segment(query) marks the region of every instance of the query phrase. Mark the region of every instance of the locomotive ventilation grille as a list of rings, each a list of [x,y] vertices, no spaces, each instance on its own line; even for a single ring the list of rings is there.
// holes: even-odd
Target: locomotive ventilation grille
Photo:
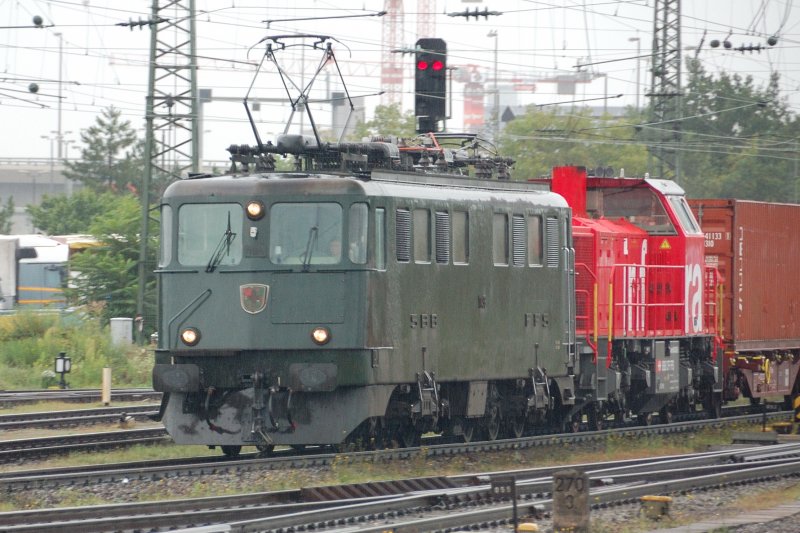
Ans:
[[[450,217],[448,212],[435,212],[435,219],[436,245],[436,262],[440,264],[449,264],[450,260]]]
[[[524,266],[525,262],[525,249],[526,237],[525,218],[521,215],[513,215],[512,222],[512,258],[514,266]]]
[[[546,220],[546,240],[547,254],[546,258],[548,267],[558,267],[559,263],[559,255],[560,247],[559,242],[558,219],[553,217],[548,217]]]
[[[398,262],[410,262],[410,257],[411,215],[409,210],[398,209],[396,212],[396,253]]]

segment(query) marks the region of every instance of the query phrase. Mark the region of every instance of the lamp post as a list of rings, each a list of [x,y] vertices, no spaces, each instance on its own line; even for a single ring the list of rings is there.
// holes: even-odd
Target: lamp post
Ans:
[[[67,389],[68,385],[65,380],[65,374],[71,372],[71,358],[66,356],[66,352],[60,352],[55,359],[55,373],[60,374],[60,378],[59,387],[62,389]]]
[[[487,35],[487,37],[494,37],[494,86],[492,123],[493,131],[493,139],[496,144],[498,142],[500,117],[499,108],[499,98],[498,75],[498,32],[495,30],[491,30]]]
[[[50,193],[53,194],[54,170],[54,141],[58,138],[46,135],[42,135],[39,137],[50,141],[50,155],[49,159],[50,173],[49,177],[50,185]],[[34,204],[35,202],[35,196],[34,198]]]
[[[61,132],[62,126],[62,74],[63,70],[62,66],[63,54],[63,35],[60,33],[53,34],[59,39],[59,53],[58,76],[58,104],[57,127],[59,140],[58,149],[58,159],[61,160],[62,156],[62,151],[61,140],[62,136]]]
[[[637,55],[636,60],[637,64],[636,73],[636,110],[639,111],[640,97],[640,71],[641,39],[638,37],[631,37],[627,41],[637,43]]]
[[[70,160],[69,151],[70,153],[70,145],[76,142],[72,139],[65,139],[64,141],[63,139],[64,151],[64,161],[69,162]]]

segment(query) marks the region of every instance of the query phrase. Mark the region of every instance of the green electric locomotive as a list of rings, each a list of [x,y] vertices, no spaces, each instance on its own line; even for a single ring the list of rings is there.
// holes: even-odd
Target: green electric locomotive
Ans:
[[[299,446],[349,443],[414,445],[424,432],[439,432],[471,439],[477,430],[486,438],[522,434],[526,425],[551,419],[574,394],[575,339],[574,280],[570,211],[562,197],[537,184],[469,178],[440,172],[413,172],[429,149],[424,145],[401,148],[389,143],[346,143],[316,151],[296,135],[281,136],[275,151],[301,149],[311,168],[293,172],[243,172],[219,177],[201,176],[173,183],[162,199],[162,244],[159,268],[160,336],[153,386],[165,394],[163,421],[176,442],[219,445],[230,455],[246,444],[268,449],[275,445]],[[369,172],[348,170],[346,154],[367,153],[373,167]],[[327,169],[316,171],[322,151]]]

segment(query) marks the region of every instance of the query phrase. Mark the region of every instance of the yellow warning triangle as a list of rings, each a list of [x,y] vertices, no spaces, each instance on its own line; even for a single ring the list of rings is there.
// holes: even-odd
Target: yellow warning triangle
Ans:
[[[663,250],[667,250],[671,249],[671,247],[668,241],[666,239],[664,240],[663,240],[659,247],[659,249]]]

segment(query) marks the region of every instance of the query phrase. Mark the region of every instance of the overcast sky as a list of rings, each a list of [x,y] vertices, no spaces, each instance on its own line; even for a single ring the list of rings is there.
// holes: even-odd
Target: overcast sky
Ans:
[[[58,126],[58,95],[61,88],[61,131],[70,157],[78,156],[79,132],[93,124],[102,109],[113,104],[141,135],[148,75],[149,29],[129,29],[115,24],[151,17],[151,0],[49,0],[0,0],[0,51],[4,70],[0,79],[0,158],[49,158]],[[495,47],[503,102],[546,104],[580,99],[600,107],[605,96],[624,95],[606,100],[609,106],[635,105],[638,91],[642,107],[650,82],[648,58],[638,63],[641,74],[637,84],[637,52],[650,53],[655,0],[554,0],[538,1],[504,0],[463,1],[423,0],[420,5],[434,5],[435,36],[447,40],[449,67],[457,67],[453,80],[470,71],[490,84],[494,78]],[[384,0],[278,1],[238,0],[197,0],[198,87],[213,89],[214,96],[242,98],[253,78],[254,68],[245,62],[258,62],[264,54],[263,38],[270,35],[300,33],[326,34],[335,39],[334,49],[352,96],[366,96],[367,117],[379,102],[382,31],[388,17],[370,16],[384,9]],[[711,72],[725,71],[753,77],[762,85],[774,70],[781,74],[782,92],[797,113],[800,109],[800,8],[790,0],[683,0],[681,45]],[[226,160],[226,146],[254,142],[240,103],[214,102],[205,106],[203,154],[205,159]],[[277,56],[289,73],[299,80],[313,73],[320,56],[310,50],[293,49]],[[575,96],[558,95],[548,77],[575,72],[576,65],[587,63],[595,81],[578,85]],[[285,105],[265,104],[256,115],[262,139],[267,140],[282,130],[287,116]],[[417,37],[418,1],[405,0],[400,47],[413,47]],[[458,131],[463,118],[463,84],[455,80],[451,96],[453,115],[448,128]],[[413,109],[412,55],[399,56],[407,73],[401,99],[404,111]],[[280,81],[271,68],[258,77],[258,96],[277,97]],[[447,16],[456,12],[486,8],[503,14],[479,19]],[[322,128],[330,123],[330,109],[322,103],[312,109]],[[320,78],[315,95],[341,88],[335,78]],[[753,44],[766,48],[759,53],[739,53],[734,48]],[[711,40],[729,39],[733,49],[710,48]],[[34,15],[42,17],[45,28],[32,28]],[[39,94],[28,93],[30,82],[39,84]],[[766,44],[770,35],[778,38],[776,46]],[[299,20],[327,16],[327,20]],[[59,63],[64,71],[59,85]],[[488,36],[495,29],[498,38]]]

